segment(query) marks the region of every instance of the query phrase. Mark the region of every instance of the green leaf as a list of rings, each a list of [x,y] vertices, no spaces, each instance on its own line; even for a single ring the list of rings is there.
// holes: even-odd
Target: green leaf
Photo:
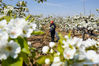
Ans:
[[[16,39],[16,43],[17,41],[18,43],[21,47],[22,52],[29,54],[30,52],[28,46],[28,45],[25,39],[21,37],[19,37]]]
[[[8,23],[12,18],[10,16],[5,16],[4,18]]]
[[[30,21],[30,23],[34,21],[34,20],[33,16]]]
[[[32,35],[40,35],[44,34],[44,32],[39,30],[40,31],[33,31]]]
[[[58,44],[57,50],[59,51],[62,56],[63,54],[63,50],[65,49],[63,49],[61,44]]]
[[[18,15],[14,14],[14,19],[18,17],[16,16]]]
[[[66,62],[66,61],[63,55],[62,56],[61,54],[60,59],[62,62]]]
[[[0,21],[4,20],[4,17],[2,17],[1,16]]]
[[[24,62],[28,64],[29,64],[28,55],[26,53],[22,53],[21,52],[20,57],[22,57]]]
[[[61,40],[65,40],[65,39],[61,33],[58,34],[58,35]]]
[[[63,40],[61,38],[58,42],[60,42],[58,43],[62,45],[63,44]]]
[[[71,38],[71,33],[70,31],[68,35],[69,39]]]
[[[59,35],[60,39],[63,39],[63,37],[61,33],[57,34]]]
[[[36,54],[34,51],[32,54],[32,58],[33,58],[37,55]]]
[[[12,18],[9,16],[4,16],[0,18],[0,22],[1,21],[5,19],[8,23]]]
[[[45,59],[48,59],[46,58],[50,59],[50,63],[53,62],[54,56],[52,55],[49,55],[45,56],[41,56],[37,59],[37,63],[40,64],[45,64]]]
[[[73,49],[73,46],[70,44],[69,43],[69,48]]]
[[[40,64],[45,64],[45,62],[46,56],[41,56],[37,59],[37,63]]]
[[[2,61],[2,66],[22,66],[23,64],[23,58],[21,57],[16,58],[18,59],[14,59],[10,57],[6,60]]]
[[[50,59],[50,62],[53,62],[54,58],[54,56],[52,55],[50,55],[45,58],[48,58]]]
[[[25,19],[27,21],[30,17],[32,15],[28,15]]]

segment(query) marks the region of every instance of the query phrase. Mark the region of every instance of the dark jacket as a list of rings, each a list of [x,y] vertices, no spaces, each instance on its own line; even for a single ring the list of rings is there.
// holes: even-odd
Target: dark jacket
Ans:
[[[50,31],[51,33],[55,33],[55,30],[56,26],[53,22],[51,25],[50,23]]]

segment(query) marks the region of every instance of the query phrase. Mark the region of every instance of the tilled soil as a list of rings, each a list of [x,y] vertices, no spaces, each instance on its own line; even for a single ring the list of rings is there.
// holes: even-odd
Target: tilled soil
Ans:
[[[42,48],[44,46],[48,45],[51,39],[49,34],[45,35],[47,34],[42,34],[44,35],[40,35],[30,36],[32,37],[28,38],[28,41],[30,41],[33,47],[38,48]]]

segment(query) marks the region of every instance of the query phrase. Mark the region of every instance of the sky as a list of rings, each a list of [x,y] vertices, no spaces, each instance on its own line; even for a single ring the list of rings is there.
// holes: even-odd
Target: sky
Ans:
[[[92,13],[96,15],[98,15],[98,13],[96,11],[97,7],[99,10],[99,0],[47,0],[46,2],[42,3],[38,3],[33,0],[24,0],[25,1],[27,1],[27,6],[29,9],[29,13],[34,15],[38,15],[41,14],[45,16],[51,15],[54,16],[68,16],[79,15],[80,13],[84,14],[84,12],[83,1],[85,4],[85,15],[90,15],[88,14]],[[23,0],[3,0],[3,2],[7,4],[14,5],[19,1],[23,1]]]

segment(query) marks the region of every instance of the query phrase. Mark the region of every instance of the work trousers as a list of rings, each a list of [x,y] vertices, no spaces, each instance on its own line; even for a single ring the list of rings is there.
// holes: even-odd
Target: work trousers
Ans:
[[[55,32],[51,32],[51,41],[54,42]]]

